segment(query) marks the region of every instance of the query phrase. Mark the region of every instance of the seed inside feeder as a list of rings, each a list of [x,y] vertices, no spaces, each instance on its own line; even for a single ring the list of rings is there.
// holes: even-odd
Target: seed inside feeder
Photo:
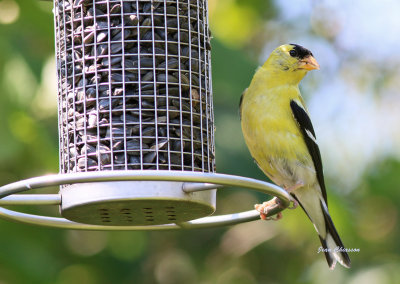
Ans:
[[[60,147],[64,151],[61,155],[61,173],[88,171],[140,169],[181,170],[214,172],[214,136],[210,71],[209,30],[203,16],[207,13],[206,0],[146,1],[116,1],[83,0],[67,1],[55,0],[56,32],[56,51],[58,71]]]

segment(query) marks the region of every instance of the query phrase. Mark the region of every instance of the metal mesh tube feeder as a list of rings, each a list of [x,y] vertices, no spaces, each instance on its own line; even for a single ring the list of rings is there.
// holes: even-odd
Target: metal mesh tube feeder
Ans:
[[[123,0],[54,0],[56,52],[58,83],[58,113],[60,156],[60,175],[28,180],[0,187],[0,196],[50,185],[60,185],[60,192],[58,196],[28,195],[23,198],[7,197],[0,201],[0,205],[31,203],[60,205],[60,214],[65,218],[56,220],[17,214],[2,208],[0,215],[4,218],[59,227],[116,229],[121,227],[132,228],[157,228],[193,227],[193,220],[210,215],[216,210],[216,188],[225,185],[241,185],[277,196],[282,200],[283,208],[289,205],[290,196],[277,187],[269,184],[238,177],[215,174],[214,124],[211,80],[210,41],[206,0]],[[254,210],[250,215],[230,215],[216,221],[219,225],[249,220],[257,215]],[[209,226],[217,219],[207,219],[201,226]]]
[[[58,70],[60,151],[60,173],[129,170],[166,170],[214,172],[214,143],[208,25],[206,19],[207,8],[205,0],[177,1],[78,1],[72,2],[55,0],[56,53]],[[160,224],[185,221],[211,214],[215,209],[215,191],[195,193],[189,199],[181,192],[182,182],[103,182],[62,186],[61,191],[65,201],[61,207],[61,214],[68,219],[85,223],[115,225],[141,225]]]

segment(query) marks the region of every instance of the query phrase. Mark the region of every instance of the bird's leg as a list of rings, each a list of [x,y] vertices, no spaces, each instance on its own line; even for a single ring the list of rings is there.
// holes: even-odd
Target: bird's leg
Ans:
[[[291,193],[299,188],[304,186],[304,183],[301,181],[297,182],[294,186],[289,187],[285,187],[285,190],[289,193]],[[298,204],[297,200],[293,199],[292,202],[293,202],[293,206],[287,208],[290,209],[295,209],[297,208],[299,204]]]
[[[291,193],[299,188],[303,187],[304,186],[304,182],[302,181],[298,181],[296,184],[290,187],[285,187],[285,190],[289,193]]]
[[[260,214],[260,218],[263,220],[278,220],[282,218],[282,213],[280,212],[276,214],[276,218],[268,217],[267,216],[271,211],[276,209],[278,207],[282,207],[278,198],[274,198],[270,200],[262,203],[263,204],[257,204],[256,203],[255,208]]]

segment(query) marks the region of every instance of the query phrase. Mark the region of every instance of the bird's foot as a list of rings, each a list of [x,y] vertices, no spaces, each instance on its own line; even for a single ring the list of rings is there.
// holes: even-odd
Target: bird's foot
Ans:
[[[277,207],[281,207],[280,201],[278,198],[274,198],[261,204],[257,204],[254,206],[257,212],[258,211],[260,214],[260,218],[263,220],[272,220],[276,221],[281,219],[282,217],[282,213],[280,212],[276,214],[276,217],[268,217],[268,214],[272,211],[276,209]]]
[[[274,216],[276,217],[265,217],[267,216],[260,213],[260,218],[263,220],[270,220],[277,221],[283,218],[283,216],[281,212],[278,213]]]

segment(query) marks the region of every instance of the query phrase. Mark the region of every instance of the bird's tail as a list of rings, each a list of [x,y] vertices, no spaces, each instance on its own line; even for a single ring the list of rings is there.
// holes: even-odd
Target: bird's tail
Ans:
[[[322,200],[320,201],[325,221],[326,229],[326,235],[325,239],[319,235],[322,246],[324,249],[325,256],[328,263],[330,269],[334,269],[337,261],[343,266],[350,269],[351,264],[350,259],[342,242],[335,227],[324,202]]]
[[[325,202],[316,193],[311,190],[305,190],[299,189],[294,192],[294,196],[312,222],[319,235],[323,250],[330,269],[334,269],[337,261],[346,268],[350,268],[350,259],[342,242],[330,216]]]

